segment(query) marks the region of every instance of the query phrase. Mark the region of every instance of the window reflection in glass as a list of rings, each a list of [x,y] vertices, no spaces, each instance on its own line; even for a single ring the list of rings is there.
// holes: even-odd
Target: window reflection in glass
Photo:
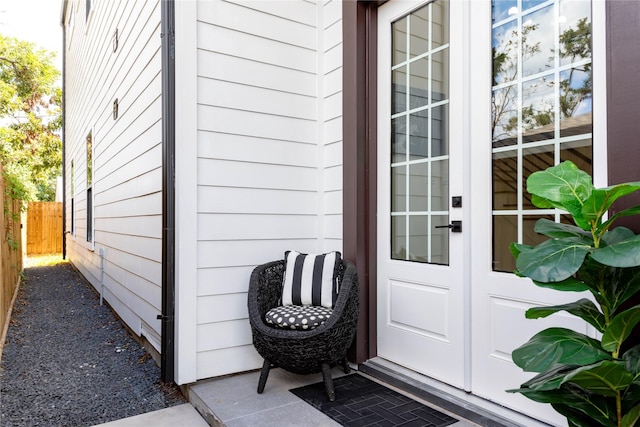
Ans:
[[[442,228],[450,223],[448,215],[436,215],[432,217],[431,230],[432,230],[430,243],[431,247],[431,258],[430,262],[435,264],[448,265],[449,263],[449,234],[450,232],[448,228]]]
[[[425,109],[410,115],[410,160],[425,159],[429,157],[428,147],[429,149],[429,110]]]
[[[501,21],[510,17],[517,13],[517,0],[503,0],[499,1],[492,1],[492,22],[495,23]]]
[[[437,1],[432,3],[431,8],[431,24],[432,28],[431,41],[431,49],[436,49],[449,43],[449,8],[447,2]]]
[[[579,61],[586,60],[590,62],[592,56],[591,51],[591,2],[582,0],[564,0],[559,3],[559,28],[560,38],[559,42],[560,46],[560,65],[568,65]]]
[[[406,259],[407,255],[406,223],[407,217],[403,215],[404,216],[391,216],[391,259]]]
[[[449,95],[449,52],[447,48],[446,50],[441,50],[433,54],[432,53],[431,70],[431,102],[436,102],[448,99]]]
[[[555,145],[545,145],[524,148],[522,154],[522,200],[521,209],[537,209],[531,202],[531,196],[526,190],[526,181],[530,175],[534,172],[546,169],[554,165],[555,159],[554,155],[555,149]]]
[[[406,161],[407,148],[406,145],[406,117],[402,116],[392,119],[391,128],[391,159],[392,163],[396,163]]]
[[[553,6],[549,6],[532,13],[523,16],[521,31],[522,36],[521,41],[522,73],[523,77],[547,71],[554,67],[554,49]]]
[[[514,20],[493,29],[492,34],[493,68],[493,85],[509,82],[517,79],[518,43],[518,28],[517,21]]]
[[[429,241],[429,217],[426,215],[413,215],[409,217],[409,249],[408,260],[413,261],[421,262],[425,263],[429,261],[428,251]]]
[[[404,212],[406,209],[406,197],[407,193],[406,186],[406,165],[396,166],[391,168],[391,212]]]
[[[448,198],[449,194],[449,159],[443,159],[443,160],[431,162],[431,174],[430,172],[431,182],[430,186],[431,190],[430,197],[432,211],[448,211],[449,202]]]
[[[429,50],[429,8],[422,8],[409,15],[411,29],[410,36],[410,47],[411,57],[419,56],[425,53]]]
[[[392,67],[406,60],[407,50],[407,42],[406,38],[407,30],[407,19],[406,17],[397,21],[392,24]]]
[[[410,193],[409,208],[410,212],[426,212],[429,208],[428,191],[429,171],[428,169],[429,165],[426,161],[421,163],[412,164],[408,167],[410,171],[409,182]]]
[[[586,172],[590,175],[593,175],[592,166],[592,138],[583,138],[585,139],[567,141],[562,143],[560,147],[560,161],[570,160],[582,170]]]
[[[592,103],[591,2],[586,0],[525,0],[513,1],[492,0],[492,48],[493,62],[492,87],[493,203],[494,216],[493,269],[497,271],[512,271],[514,266],[508,248],[511,242],[534,244],[538,238],[533,231],[533,225],[540,215],[526,190],[526,180],[530,174],[569,159],[590,174],[592,169]],[[556,221],[561,220],[561,212],[551,210],[541,213]]]
[[[449,13],[447,1],[434,1],[392,24],[393,50],[391,109],[391,246],[392,258],[406,261],[445,264],[449,261],[449,229],[435,229],[435,225],[448,224],[449,194],[449,144],[448,140],[449,66]]]
[[[427,105],[429,101],[428,96],[428,88],[429,80],[428,67],[429,63],[428,58],[422,58],[410,63],[410,96],[409,100],[411,109],[422,107]]]
[[[492,139],[494,148],[517,144],[518,132],[518,85],[513,84],[493,91],[491,108],[492,112]]]
[[[509,243],[518,241],[518,217],[515,215],[496,215],[493,219],[493,259],[492,266],[494,271],[511,272],[515,271],[515,261],[509,249]]]
[[[446,104],[435,107],[431,109],[431,140],[432,144],[431,151],[431,157],[437,157],[447,155],[449,154],[448,147],[448,123],[448,105]]]
[[[518,193],[517,189],[518,175],[518,154],[516,150],[497,152],[493,154],[493,210],[513,210],[518,208]]]
[[[522,106],[521,113],[522,139],[524,143],[542,140],[553,139],[555,135],[555,100],[554,75],[550,74],[545,76],[531,80],[522,83]]]
[[[583,134],[591,132],[592,122],[592,79],[590,67],[585,66],[581,67],[573,67],[567,70],[560,72],[560,95],[559,99],[560,121],[560,136],[563,137]]]
[[[406,94],[406,66],[404,66],[399,68],[392,71],[392,114],[396,114],[405,111],[407,107]]]

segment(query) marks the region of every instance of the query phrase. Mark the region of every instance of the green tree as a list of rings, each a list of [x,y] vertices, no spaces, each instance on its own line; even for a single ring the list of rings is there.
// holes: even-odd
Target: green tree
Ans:
[[[37,47],[32,43],[0,35],[0,163],[4,166],[6,175],[10,175],[10,182],[21,187],[19,193],[28,200],[53,200],[55,193],[55,178],[61,174],[61,151],[62,145],[59,133],[62,127],[61,108],[62,91],[56,84],[60,74],[54,64],[55,54]]]

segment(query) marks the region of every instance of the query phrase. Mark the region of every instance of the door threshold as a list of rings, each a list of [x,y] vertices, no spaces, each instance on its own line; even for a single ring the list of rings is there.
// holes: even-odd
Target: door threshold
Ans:
[[[358,370],[393,386],[401,390],[414,395],[431,403],[451,413],[484,427],[546,427],[550,425],[479,397],[425,376],[379,357],[375,357],[358,366]]]

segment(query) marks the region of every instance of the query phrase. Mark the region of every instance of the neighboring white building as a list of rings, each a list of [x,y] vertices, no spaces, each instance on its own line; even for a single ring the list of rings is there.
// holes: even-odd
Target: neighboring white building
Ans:
[[[579,1],[424,1],[186,0],[111,1],[63,0],[65,124],[64,138],[66,255],[131,329],[162,354],[163,376],[179,384],[259,368],[262,361],[253,348],[245,300],[250,273],[256,265],[279,258],[289,249],[315,253],[338,250],[358,265],[362,292],[362,314],[353,355],[358,363],[375,357],[395,370],[407,369],[546,422],[562,423],[551,409],[503,391],[518,386],[527,376],[511,363],[510,352],[538,330],[557,322],[591,333],[585,325],[567,316],[528,322],[522,313],[532,305],[558,302],[557,294],[539,289],[512,275],[508,243],[534,240],[531,225],[541,214],[530,207],[521,185],[527,174],[568,158],[594,174],[597,185],[632,179],[635,166],[623,164],[613,172],[608,166],[631,146],[610,142],[618,112],[631,103],[608,106],[605,100],[630,78],[624,68],[607,62],[613,40],[624,44],[625,36],[612,30],[614,19],[639,8],[629,2]],[[590,25],[592,40],[586,55],[562,55],[560,34],[583,20]],[[577,89],[588,92],[567,111],[558,100]],[[507,39],[520,30],[529,38],[512,51]],[[461,220],[462,233],[440,227]],[[491,50],[504,54],[498,66]],[[527,54],[527,43],[540,47]],[[542,212],[558,220],[558,213]]]

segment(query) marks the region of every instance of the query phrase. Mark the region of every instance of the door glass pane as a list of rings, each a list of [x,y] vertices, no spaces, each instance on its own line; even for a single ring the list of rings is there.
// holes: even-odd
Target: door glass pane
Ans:
[[[393,119],[391,125],[391,159],[392,163],[402,162],[406,160],[407,153],[406,142],[407,137],[406,132],[406,116],[400,116]]]
[[[428,92],[429,76],[428,67],[430,61],[425,56],[425,58],[413,61],[410,65],[410,108],[413,109],[428,105]]]
[[[406,198],[407,193],[406,190],[406,181],[407,177],[406,172],[406,165],[391,167],[391,206],[392,212],[404,212],[407,203]]]
[[[399,113],[405,111],[407,107],[406,92],[407,83],[406,80],[407,73],[406,72],[406,66],[402,66],[392,71],[392,114]]]
[[[518,218],[516,215],[500,216],[497,215],[493,217],[493,257],[492,266],[494,271],[511,272],[515,271],[515,261],[509,249],[510,243],[518,240]]]
[[[564,213],[553,209],[540,210],[531,203],[531,197],[526,190],[526,180],[531,173],[541,170],[569,159],[588,173],[592,173],[592,109],[591,2],[584,0],[492,0],[492,42],[493,64],[492,89],[493,229],[493,270],[511,272],[515,267],[508,249],[511,242],[535,244],[540,237],[533,231],[534,222],[542,216],[560,222]]]
[[[429,177],[428,162],[422,162],[409,165],[410,170],[409,185],[410,196],[409,207],[411,212],[426,212],[429,208],[429,202],[428,185]]]
[[[518,174],[518,156],[516,150],[498,152],[493,154],[493,210],[512,210],[517,208],[518,188],[517,190]]]
[[[492,139],[494,148],[507,146],[517,144],[518,126],[518,102],[519,92],[517,84],[512,84],[501,88],[493,90],[492,101]]]
[[[392,216],[391,221],[391,255],[392,259],[406,259],[407,253],[407,247],[406,224],[407,216]]]
[[[426,263],[449,264],[449,228],[434,228],[447,225],[449,220],[449,165],[448,118],[449,88],[448,1],[437,1],[426,5],[392,24],[393,44],[391,78],[392,101],[391,134],[391,253],[393,259]]]
[[[430,262],[434,264],[449,265],[449,234],[450,232],[448,228],[441,228],[449,224],[449,215],[432,215],[431,229],[434,230],[431,235],[430,244]]]
[[[527,81],[522,83],[522,108],[521,119],[523,143],[553,139],[555,127],[555,93],[554,76],[551,74],[542,77]]]
[[[521,18],[522,22],[521,27],[521,54],[522,76],[528,76],[548,71],[553,68],[554,64],[555,50],[554,37],[548,37],[554,33],[554,6],[552,5],[525,15]]]

